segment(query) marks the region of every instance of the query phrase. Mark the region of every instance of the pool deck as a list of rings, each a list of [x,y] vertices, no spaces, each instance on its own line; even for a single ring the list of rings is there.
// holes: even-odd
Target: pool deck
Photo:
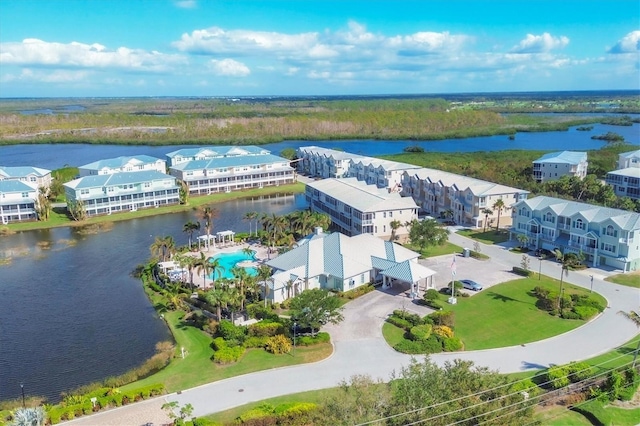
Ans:
[[[269,248],[259,243],[252,243],[245,242],[241,243],[231,243],[211,245],[209,248],[203,248],[190,253],[195,257],[199,257],[201,252],[208,257],[212,257],[218,254],[236,252],[248,248],[256,252],[255,257],[255,261],[243,261],[238,265],[245,267],[257,267],[269,259],[268,249]],[[208,276],[204,281],[202,276],[194,274],[194,285],[201,289],[207,289],[211,287],[213,282]]]

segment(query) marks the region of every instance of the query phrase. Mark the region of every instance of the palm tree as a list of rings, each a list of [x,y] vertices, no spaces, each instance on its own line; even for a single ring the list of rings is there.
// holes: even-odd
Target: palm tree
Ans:
[[[294,280],[290,279],[285,283],[285,286],[287,298],[288,300],[291,296],[291,291],[294,285]]]
[[[497,217],[497,225],[496,230],[500,230],[499,229],[500,216],[502,211],[505,207],[504,201],[502,199],[498,199],[492,206],[492,210],[497,211],[498,216]]]
[[[188,183],[180,179],[176,179],[179,186],[179,203],[184,205],[188,205],[189,197],[189,187]]]
[[[213,219],[217,218],[219,214],[218,210],[208,205],[198,207],[197,213],[200,218],[204,220],[204,226],[206,231],[207,237],[207,249],[209,245],[209,237],[213,229]]]
[[[447,209],[443,214],[445,219],[447,219],[447,221],[453,221],[454,213],[455,212],[451,209]]]
[[[519,243],[521,248],[525,248],[529,240],[529,239],[526,235],[522,234],[517,234],[517,236],[516,237]]]
[[[561,301],[563,290],[563,277],[568,275],[570,269],[577,265],[575,264],[580,262],[578,256],[573,255],[570,253],[563,253],[560,249],[555,249],[554,252],[557,261],[561,263],[561,269],[560,292],[558,298],[558,308],[560,311],[560,315],[562,318],[562,310]]]
[[[263,295],[265,307],[267,306],[267,297],[269,293],[270,289],[267,282],[272,275],[272,272],[270,267],[266,265],[260,265],[257,270],[257,274],[258,280],[263,283]]]
[[[181,287],[178,283],[167,287],[167,294],[169,301],[169,305],[173,306],[173,310],[177,310],[181,309],[185,307],[184,295],[181,292]]]
[[[485,219],[484,224],[483,233],[486,232],[486,228],[488,223],[488,219],[489,215],[493,214],[493,210],[492,210],[488,208],[483,208],[481,212],[481,213],[485,215]]]
[[[48,221],[52,207],[52,204],[47,192],[49,192],[47,188],[42,186],[38,188],[38,193],[35,205],[36,214],[39,221]]]
[[[163,237],[156,237],[150,248],[152,255],[157,255],[160,260],[164,262],[168,257],[169,259],[175,251],[175,242],[171,236],[165,236]]]
[[[195,262],[195,269],[198,274],[202,272],[203,274],[203,288],[206,284],[206,277],[211,274],[213,274],[213,278],[214,284],[216,279],[216,273],[219,277],[224,273],[224,268],[220,264],[220,260],[216,258],[206,256],[201,251],[200,258],[197,258]]]
[[[331,219],[329,215],[323,213],[317,212],[312,212],[312,223],[313,227],[320,227],[325,230],[329,229],[329,228],[331,224]]]
[[[183,232],[187,233],[189,236],[189,249],[193,248],[192,247],[192,237],[194,232],[200,230],[200,222],[187,221],[183,226]]]
[[[235,266],[231,268],[231,272],[235,278],[236,285],[239,285],[239,292],[241,300],[240,301],[240,311],[244,310],[244,302],[246,298],[245,295],[245,284],[249,276],[248,271],[244,268]]]
[[[249,223],[249,237],[251,237],[252,233],[252,221],[257,217],[258,213],[256,212],[247,212],[243,217],[243,219],[248,221]],[[257,233],[257,228],[256,230],[256,235]]]
[[[235,313],[237,308],[242,306],[243,300],[243,296],[240,291],[236,288],[231,288],[226,291],[226,302],[231,314],[231,321],[233,322],[235,318]]]
[[[401,221],[395,220],[394,220],[389,223],[391,230],[391,234],[389,240],[390,241],[395,241],[397,237],[396,235],[397,229],[399,229],[402,225]]]
[[[216,314],[219,322],[222,318],[221,315],[222,307],[226,304],[227,300],[227,293],[220,285],[215,285],[205,292],[205,300],[211,305],[216,307]]]
[[[627,312],[621,311],[617,312],[622,315],[626,318],[633,322],[636,326],[640,328],[640,314],[634,311]],[[640,341],[639,339],[638,345],[634,353],[634,356],[632,364],[632,369],[635,369],[636,362],[638,354],[640,350]]]
[[[193,278],[193,274],[196,263],[198,259],[194,257],[189,255],[180,254],[176,256],[176,261],[180,266],[181,268],[185,268],[189,271],[189,275],[190,288],[193,293],[193,285],[194,287]]]

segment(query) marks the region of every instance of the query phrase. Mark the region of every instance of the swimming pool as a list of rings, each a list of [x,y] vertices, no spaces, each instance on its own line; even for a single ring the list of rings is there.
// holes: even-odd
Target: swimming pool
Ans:
[[[209,277],[215,280],[221,277],[231,279],[235,278],[231,271],[239,262],[246,261],[255,261],[255,251],[253,251],[249,254],[239,250],[239,251],[228,253],[221,253],[213,256],[212,259],[218,259],[220,266],[224,269],[220,277],[218,271],[209,275]],[[257,276],[257,269],[253,267],[245,267],[244,269],[252,276]]]

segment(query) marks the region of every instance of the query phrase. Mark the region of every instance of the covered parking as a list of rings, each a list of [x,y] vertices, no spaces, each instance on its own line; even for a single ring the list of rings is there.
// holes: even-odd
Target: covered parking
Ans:
[[[411,295],[414,299],[417,297],[422,284],[423,292],[431,288],[435,288],[433,277],[436,272],[418,263],[407,260],[396,264],[380,272],[383,278],[383,289],[388,289],[396,282],[406,283],[410,285]]]

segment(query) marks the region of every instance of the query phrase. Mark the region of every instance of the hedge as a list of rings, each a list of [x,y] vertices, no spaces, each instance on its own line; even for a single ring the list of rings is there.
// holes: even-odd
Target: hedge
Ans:
[[[412,325],[409,321],[393,316],[389,316],[386,321],[393,325],[406,330],[408,331],[412,326]]]
[[[242,346],[237,346],[233,347],[226,347],[214,352],[213,357],[213,361],[220,364],[229,364],[237,361],[241,358],[245,351],[245,348]]]
[[[248,332],[249,336],[264,337],[272,337],[277,335],[284,334],[284,328],[282,324],[277,322],[263,321],[259,322],[248,326]]]
[[[322,343],[326,343],[330,342],[330,337],[329,333],[324,332],[320,332],[315,336],[303,336],[296,338],[296,344],[302,346],[309,346]]]
[[[519,275],[527,277],[531,276],[534,273],[530,270],[528,270],[520,267],[514,266],[512,268],[512,272]]]
[[[427,324],[423,325],[418,325],[411,328],[409,332],[409,339],[417,341],[426,341],[430,336],[432,332],[432,326]]]

